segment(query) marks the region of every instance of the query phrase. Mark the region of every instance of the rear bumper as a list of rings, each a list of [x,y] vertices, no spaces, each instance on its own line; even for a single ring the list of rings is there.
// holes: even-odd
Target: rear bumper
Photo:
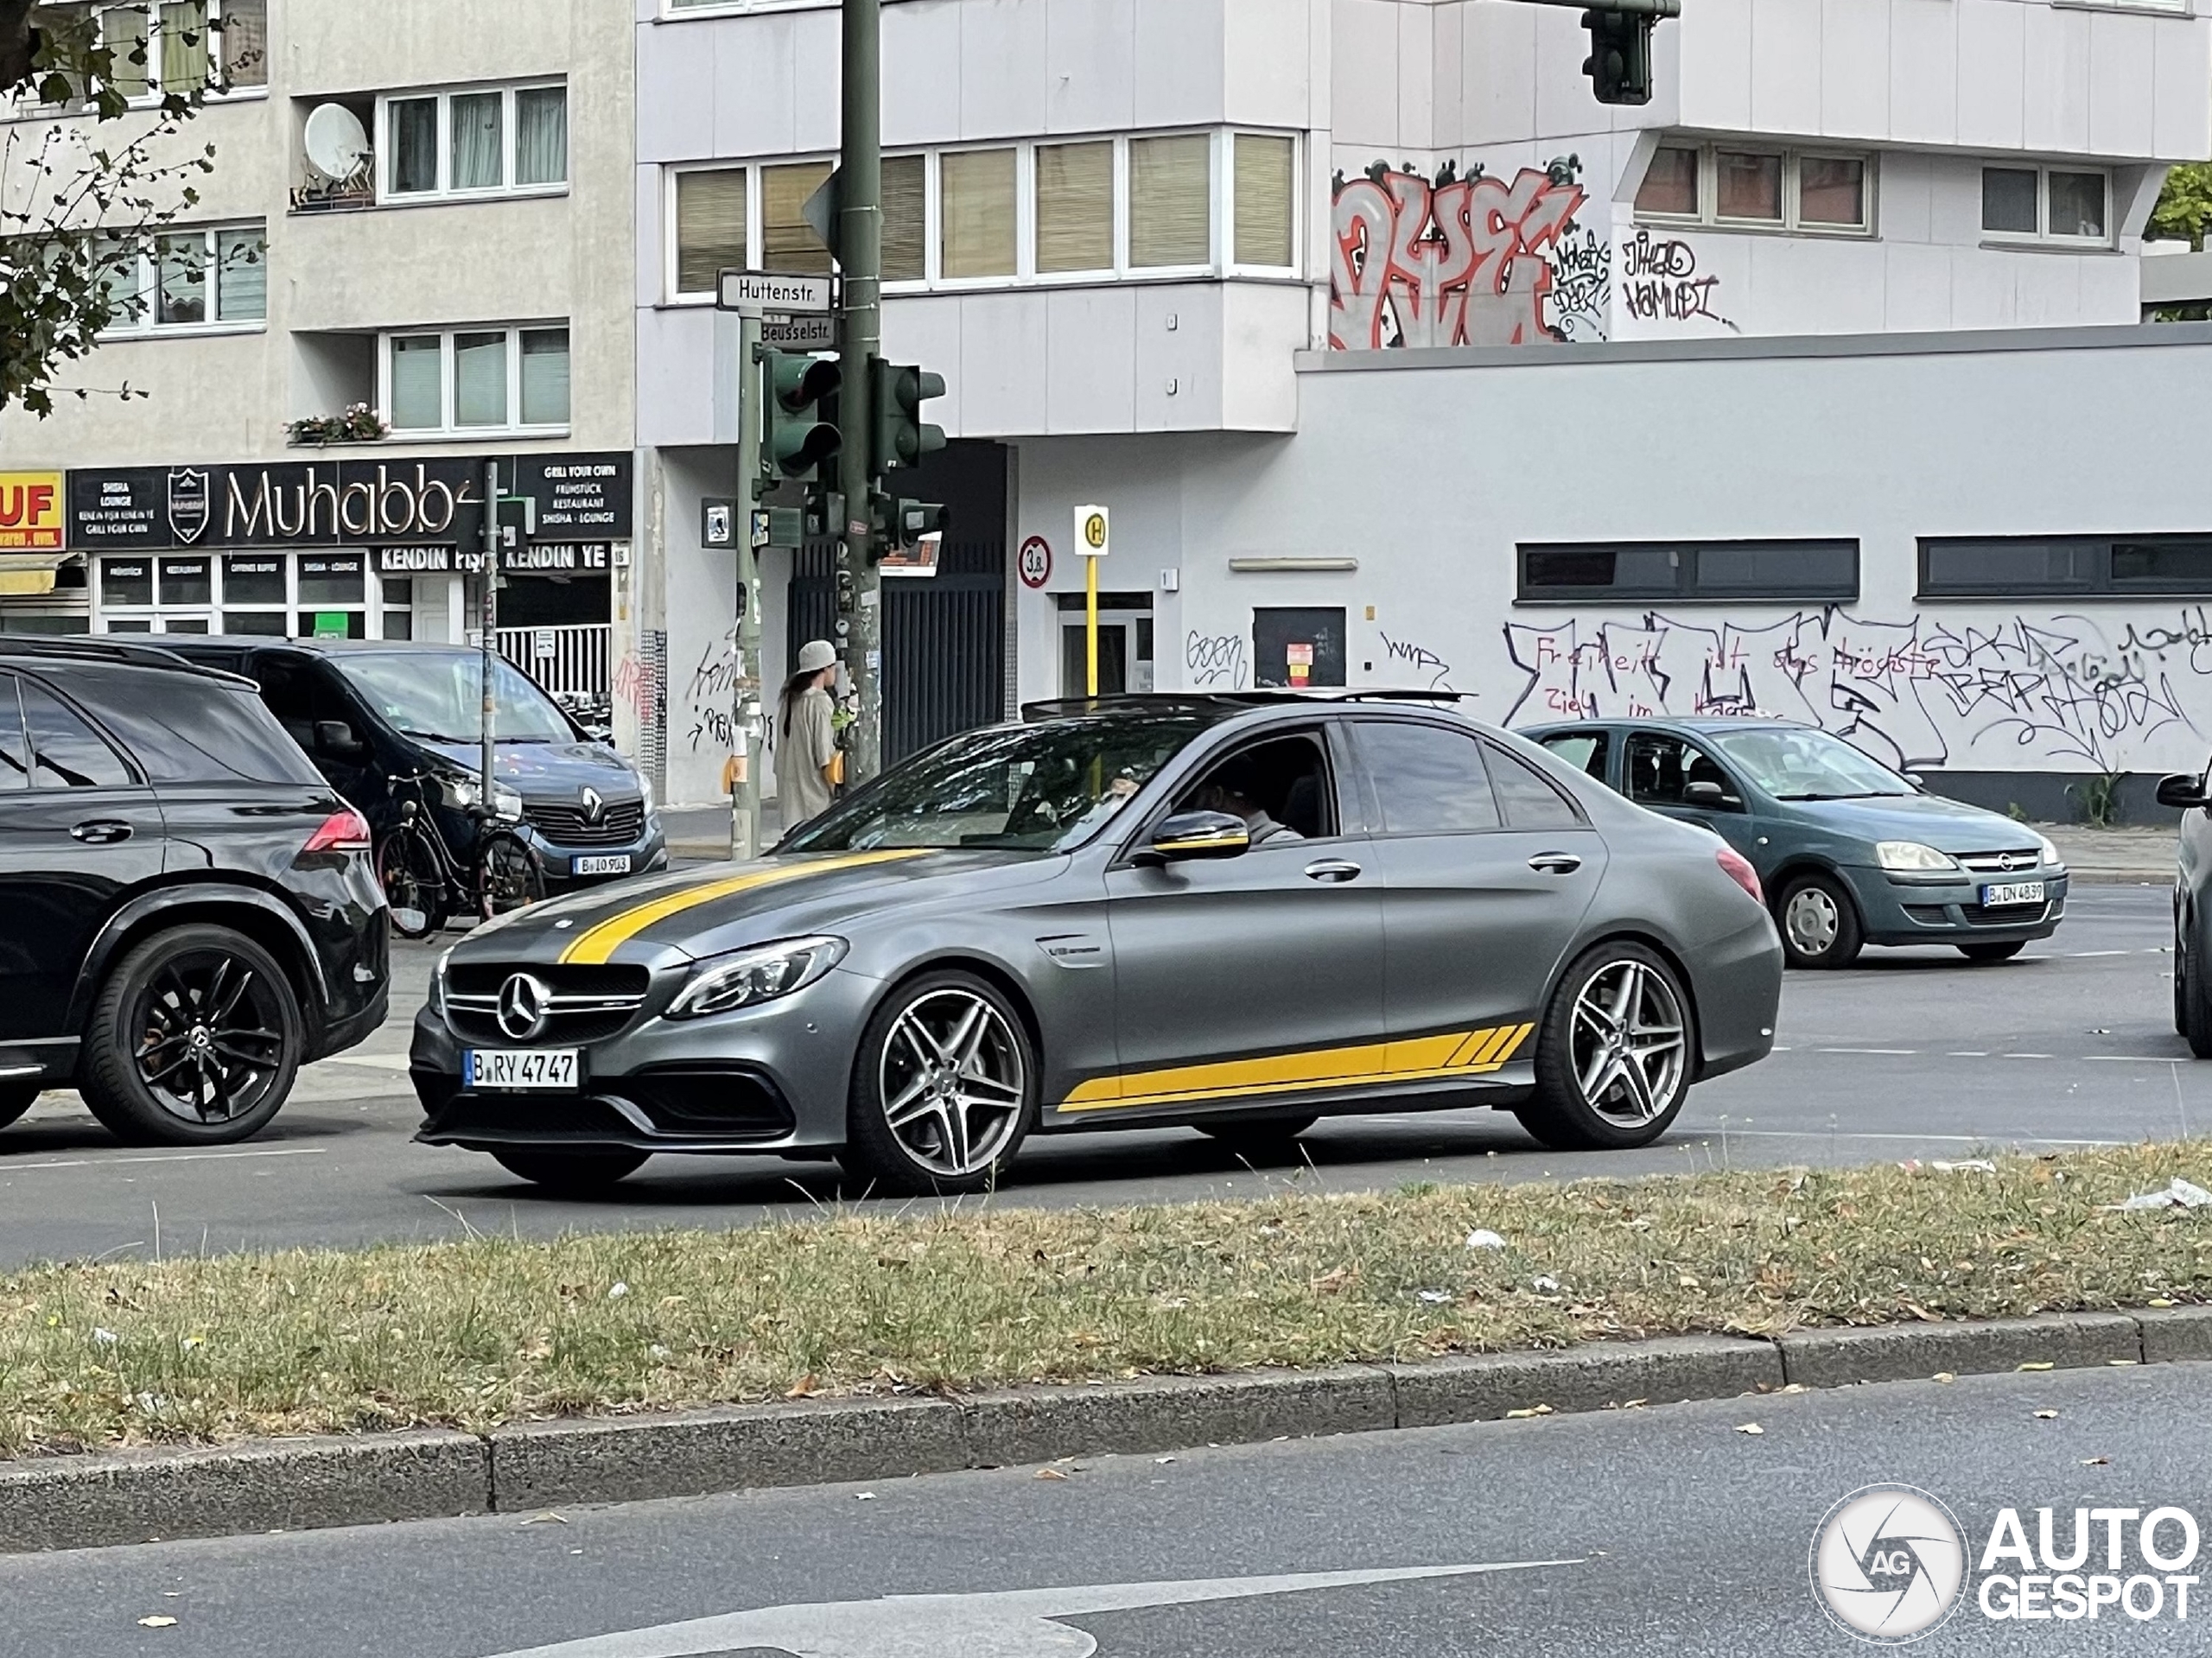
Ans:
[[[1990,877],[1908,880],[1878,869],[1855,867],[1842,870],[1857,898],[1867,943],[1890,946],[1921,943],[2010,943],[2050,937],[2064,916],[2069,876],[2039,870],[2023,871],[2017,879],[2042,880],[2045,888],[2045,901],[2040,905],[1984,908],[1980,892]]]
[[[1779,936],[1764,908],[1746,905],[1746,922],[1737,932],[1700,947],[1689,964],[1699,1027],[1700,1058],[1698,1077],[1700,1080],[1738,1070],[1768,1056],[1773,1047],[1783,975],[1783,958]]]

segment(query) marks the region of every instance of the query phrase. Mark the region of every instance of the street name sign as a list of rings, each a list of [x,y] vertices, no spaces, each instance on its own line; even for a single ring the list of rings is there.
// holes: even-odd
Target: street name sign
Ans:
[[[839,342],[837,319],[829,314],[807,314],[796,315],[763,314],[760,330],[761,344],[771,346],[810,351],[836,349]]]
[[[765,312],[828,314],[835,308],[835,283],[830,276],[725,270],[720,273],[717,302],[719,308],[730,309],[759,308]]]

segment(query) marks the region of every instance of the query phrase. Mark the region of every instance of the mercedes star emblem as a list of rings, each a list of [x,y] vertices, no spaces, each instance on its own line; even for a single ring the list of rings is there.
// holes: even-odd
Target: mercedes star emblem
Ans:
[[[507,979],[499,992],[496,1018],[502,1031],[511,1038],[519,1040],[531,1039],[542,1032],[549,1020],[551,990],[543,981],[527,973],[516,973]]]

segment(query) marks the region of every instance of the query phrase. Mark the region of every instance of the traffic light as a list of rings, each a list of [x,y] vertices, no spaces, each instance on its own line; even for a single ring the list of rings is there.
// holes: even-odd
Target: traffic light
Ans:
[[[766,391],[761,449],[761,476],[766,482],[810,477],[836,457],[841,446],[836,418],[836,398],[841,371],[834,359],[785,352],[764,353]]]
[[[1582,68],[1592,82],[1596,100],[1602,105],[1641,105],[1648,103],[1651,94],[1650,48],[1653,29],[1659,15],[1673,15],[1659,9],[1628,10],[1595,8],[1584,11],[1582,22],[1591,38],[1591,53]]]
[[[870,473],[877,478],[891,469],[916,465],[924,455],[943,449],[946,441],[943,428],[920,421],[922,403],[944,395],[947,385],[942,376],[912,365],[897,365],[876,358],[870,360],[874,428]]]
[[[942,536],[950,526],[950,511],[944,505],[892,497],[877,492],[870,497],[870,514],[875,535],[871,538],[874,558],[880,559],[889,552],[911,550],[918,546],[926,536]]]

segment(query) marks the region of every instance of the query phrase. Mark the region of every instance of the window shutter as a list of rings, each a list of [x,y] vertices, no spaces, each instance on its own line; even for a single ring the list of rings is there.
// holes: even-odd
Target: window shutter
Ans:
[[[1234,137],[1234,259],[1240,265],[1288,267],[1294,264],[1294,143],[1290,137],[1239,133]]]
[[[947,278],[1007,276],[1014,274],[1016,232],[1015,153],[1012,149],[948,152],[941,156],[941,274]]]
[[[747,266],[747,172],[741,168],[678,173],[676,186],[677,246],[676,292],[682,295],[715,292],[721,269]]]
[[[1039,272],[1103,270],[1113,269],[1114,198],[1113,144],[1109,142],[1039,146],[1036,154],[1036,261]]]
[[[881,162],[881,189],[880,275],[885,281],[921,281],[925,276],[925,160],[922,156],[887,156]]]
[[[763,268],[770,270],[826,275],[833,269],[829,250],[803,218],[804,205],[830,173],[830,164],[825,162],[766,167],[762,170]]]
[[[1134,267],[1202,266],[1211,263],[1211,137],[1202,134],[1132,139],[1129,143],[1130,236],[1129,264]]]

